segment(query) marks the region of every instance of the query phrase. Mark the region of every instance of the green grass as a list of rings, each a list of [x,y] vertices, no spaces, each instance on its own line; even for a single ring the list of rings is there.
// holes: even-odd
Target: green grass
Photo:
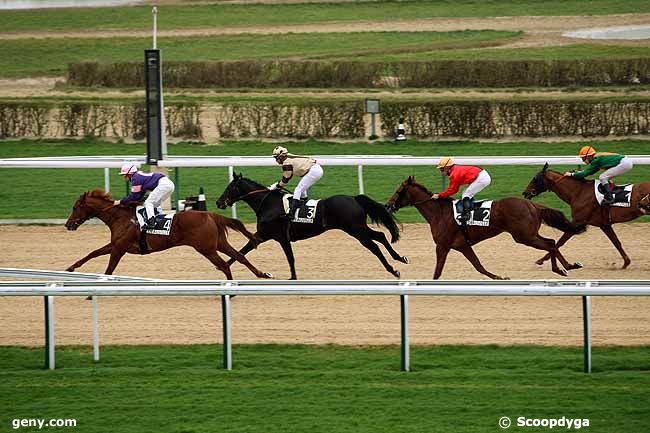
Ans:
[[[0,218],[66,218],[76,198],[84,191],[104,186],[103,169],[0,169]],[[326,154],[439,156],[444,155],[462,156],[551,155],[575,155],[583,143],[541,143],[537,142],[495,143],[463,141],[459,142],[422,142],[410,141],[401,145],[390,142],[368,143],[331,143],[309,141],[284,144],[294,153],[312,155]],[[145,144],[123,144],[94,141],[24,141],[0,141],[0,158],[44,156],[91,155],[145,155]],[[416,175],[417,179],[434,191],[441,189],[442,177],[436,169],[428,166],[398,167],[369,166],[364,168],[365,193],[383,204],[408,175]],[[479,198],[499,198],[520,195],[534,175],[542,167],[528,166],[485,166],[492,178],[492,183]],[[178,185],[181,197],[197,194],[199,186],[205,187],[209,209],[216,210],[215,201],[227,184],[227,168],[182,168]],[[181,143],[169,145],[169,155],[268,155],[276,144],[238,141],[212,145]],[[325,167],[325,175],[311,191],[313,197],[322,197],[337,194],[357,195],[357,167]],[[595,143],[598,150],[647,155],[650,142],[639,140],[622,140],[611,142]],[[237,167],[236,171],[267,185],[280,179],[280,167]],[[648,181],[650,177],[650,166],[636,166],[632,172],[618,179],[619,183]],[[547,193],[535,200],[568,213],[568,207],[553,194]],[[127,192],[125,183],[114,168],[111,172],[111,188],[117,197]],[[414,208],[399,210],[398,216],[402,222],[424,222]],[[248,222],[254,221],[254,216],[248,205],[239,205],[239,217]],[[553,168],[560,171],[576,167],[558,166]],[[293,179],[290,189],[297,184]],[[175,179],[173,169],[169,175]]]
[[[445,0],[419,1],[391,1],[307,4],[253,5],[220,4],[206,5],[165,5],[159,8],[159,29],[207,27],[229,27],[249,25],[278,25],[356,21],[387,21],[450,17],[536,16],[583,15],[597,15],[650,12],[650,3],[644,0],[590,0],[587,5],[584,0],[519,0],[505,1]],[[151,6],[139,6],[137,7],[38,10],[26,11],[0,11],[0,28],[7,32],[36,31],[75,31],[124,29],[149,30],[151,26]]]
[[[582,349],[527,346],[440,346],[411,348],[412,372],[399,372],[399,347],[372,347],[248,345],[234,347],[234,371],[226,372],[221,367],[221,347],[217,345],[102,347],[102,362],[93,365],[91,348],[67,347],[57,349],[57,371],[42,371],[42,348],[0,347],[0,429],[11,432],[13,418],[68,418],[78,420],[74,431],[127,433],[156,432],[334,432],[495,432],[500,417],[554,418],[589,419],[589,432],[647,432],[650,380],[650,347],[595,347],[593,357],[594,373],[582,374]],[[508,431],[548,431],[513,426]],[[37,429],[20,429],[30,433]]]
[[[376,53],[422,52],[437,49],[467,48],[504,43],[519,36],[519,32],[495,31],[467,31],[450,32],[389,32],[258,35],[249,34],[228,36],[173,38],[158,38],[164,61],[193,61],[212,60],[227,61],[249,59],[260,59],[336,57],[355,58],[361,54]],[[127,62],[143,62],[143,49],[150,48],[151,40],[147,38],[116,38],[82,39],[66,38],[53,40],[31,39],[3,40],[0,46],[0,76],[8,77],[46,75],[63,75],[67,70],[68,64],[93,59],[102,63]]]
[[[510,49],[506,48],[490,49],[463,49],[437,50],[426,52],[385,53],[364,55],[361,59],[367,61],[391,61],[432,59],[441,60],[502,60],[506,61],[521,60],[579,60],[602,59],[622,59],[650,57],[650,47],[632,46],[581,44],[573,44],[561,46],[538,48],[516,48]]]

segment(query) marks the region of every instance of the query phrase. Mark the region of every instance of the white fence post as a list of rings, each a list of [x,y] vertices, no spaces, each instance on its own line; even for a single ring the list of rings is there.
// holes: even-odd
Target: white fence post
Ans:
[[[231,329],[231,312],[230,295],[221,295],[222,307],[222,317],[223,339],[223,364],[225,370],[232,370],[232,352]]]
[[[98,315],[98,305],[96,296],[92,296],[92,309],[93,331],[93,360],[97,363],[100,359],[99,344],[99,338]]]
[[[55,369],[55,331],[54,308],[54,296],[46,296],[45,299],[46,335],[46,368],[53,370]],[[54,283],[51,287],[55,287]]]
[[[110,192],[110,177],[109,168],[104,168],[104,189],[106,192]]]
[[[234,178],[234,167],[232,166],[228,166],[228,182],[230,183]],[[237,212],[236,203],[232,203],[231,210],[232,218],[237,218]]]
[[[358,184],[359,194],[364,194],[364,189],[363,170],[363,165],[358,165]]]
[[[591,373],[592,368],[591,347],[591,327],[590,304],[590,296],[582,296],[583,318],[584,342],[584,373]],[[591,283],[587,282],[585,287],[588,289],[591,287]]]
[[[401,370],[406,372],[410,371],[410,363],[409,330],[409,321],[408,314],[409,316],[408,301],[408,295],[400,295],[401,317]]]

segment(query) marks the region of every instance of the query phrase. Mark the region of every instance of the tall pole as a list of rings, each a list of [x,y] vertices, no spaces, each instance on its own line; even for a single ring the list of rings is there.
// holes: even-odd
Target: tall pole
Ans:
[[[152,11],[153,17],[153,49],[157,49],[157,17],[158,11],[157,7],[153,7]]]

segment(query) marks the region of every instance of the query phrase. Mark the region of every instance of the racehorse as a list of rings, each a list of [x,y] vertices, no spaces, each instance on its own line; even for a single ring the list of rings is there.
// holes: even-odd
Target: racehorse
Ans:
[[[436,266],[432,279],[438,279],[441,275],[448,253],[452,249],[459,251],[470,261],[476,270],[492,279],[505,279],[486,270],[473,250],[471,246],[504,232],[510,233],[515,242],[547,251],[551,254],[552,270],[559,275],[566,276],[566,269],[574,269],[579,266],[568,264],[557,248],[554,240],[542,237],[538,232],[542,222],[550,226],[565,232],[577,233],[584,231],[584,227],[572,223],[566,219],[563,213],[519,198],[508,198],[492,201],[489,225],[484,227],[470,226],[464,228],[456,223],[454,218],[453,201],[447,198],[441,199],[431,199],[432,193],[424,186],[416,182],[414,176],[409,176],[398,188],[386,204],[387,209],[393,213],[408,205],[414,205],[425,219],[429,222],[433,239],[436,246]],[[557,267],[556,258],[560,260],[565,269]]]
[[[573,222],[580,224],[586,224],[598,227],[602,230],[616,248],[624,260],[623,269],[627,268],[631,262],[612,227],[613,224],[633,220],[647,213],[649,209],[644,209],[643,199],[648,200],[647,198],[650,193],[650,182],[635,184],[630,197],[630,207],[602,206],[597,203],[594,192],[594,181],[565,176],[561,173],[548,169],[548,163],[546,163],[541,171],[534,176],[522,194],[525,198],[530,199],[546,191],[551,191],[557,194],[559,198],[570,205]],[[557,242],[557,246],[561,247],[574,235],[570,232],[566,232]],[[550,257],[547,255],[535,262],[540,265]]]
[[[232,276],[229,265],[218,255],[217,250],[224,253],[247,266],[258,278],[272,278],[271,274],[260,271],[226,241],[227,228],[231,228],[241,233],[256,245],[256,240],[253,234],[248,231],[240,221],[213,213],[198,211],[188,211],[175,214],[168,236],[147,234],[148,251],[155,252],[183,245],[190,246],[209,260],[231,280]],[[141,253],[139,241],[140,231],[133,208],[121,205],[114,206],[112,196],[101,189],[96,189],[90,192],[83,193],[73,206],[72,212],[65,224],[66,229],[73,231],[90,218],[97,217],[107,225],[111,232],[111,242],[88,254],[65,270],[72,272],[94,257],[110,254],[110,259],[105,274],[111,275],[125,253],[137,254]]]
[[[383,232],[374,230],[367,225],[366,218],[370,217],[372,222],[383,225],[390,231],[392,244],[399,239],[399,229],[392,215],[380,204],[364,195],[351,196],[337,195],[319,201],[316,213],[322,216],[313,223],[291,222],[284,209],[282,191],[272,191],[260,184],[241,175],[236,175],[215,203],[221,210],[242,199],[255,211],[257,218],[257,232],[255,236],[261,243],[271,239],[277,241],[282,247],[290,267],[292,281],[297,279],[291,242],[307,239],[321,234],[328,230],[339,229],[354,237],[377,257],[388,272],[399,279],[400,273],[390,265],[375,242],[380,242],[394,259],[402,263],[408,263],[408,259],[400,255],[393,249]],[[249,241],[239,252],[245,255],[252,249],[254,244]],[[231,264],[235,261],[231,260],[227,264]]]

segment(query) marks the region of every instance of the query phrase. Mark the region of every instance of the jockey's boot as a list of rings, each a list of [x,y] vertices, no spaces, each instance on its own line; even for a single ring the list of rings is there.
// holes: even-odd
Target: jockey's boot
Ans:
[[[602,201],[602,205],[610,205],[614,203],[613,189],[611,184],[609,182],[603,185],[604,192],[604,196]]]
[[[298,200],[293,198],[289,198],[289,208],[287,212],[287,216],[289,216],[291,220],[292,219],[299,208],[301,204],[301,200]]]
[[[155,216],[154,216],[145,221],[144,226],[143,224],[142,230],[154,229],[156,223],[155,218],[156,220]]]
[[[469,197],[464,197],[462,200],[462,212],[459,216],[459,221],[462,225],[466,225],[466,224],[470,217],[471,207],[471,198]]]

